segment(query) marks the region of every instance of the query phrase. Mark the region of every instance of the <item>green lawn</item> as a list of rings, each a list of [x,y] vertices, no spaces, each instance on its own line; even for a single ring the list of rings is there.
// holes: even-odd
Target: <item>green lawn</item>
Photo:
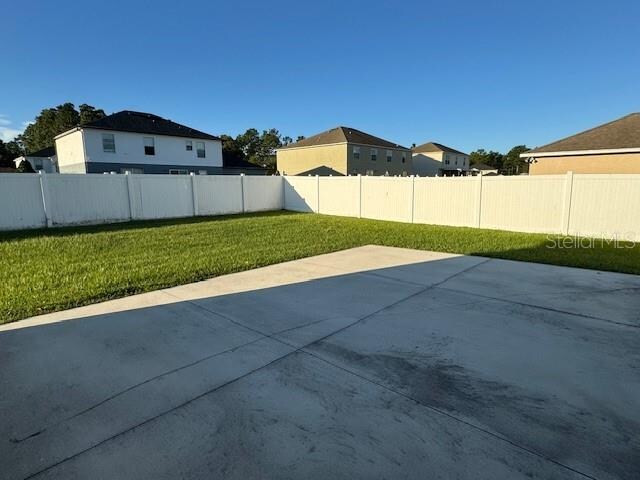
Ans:
[[[640,274],[640,243],[626,249],[597,244],[594,248],[550,248],[546,235],[410,224],[286,212],[121,224],[103,226],[0,233],[0,324],[30,316],[203,279],[280,262],[367,244],[373,244],[458,253]]]

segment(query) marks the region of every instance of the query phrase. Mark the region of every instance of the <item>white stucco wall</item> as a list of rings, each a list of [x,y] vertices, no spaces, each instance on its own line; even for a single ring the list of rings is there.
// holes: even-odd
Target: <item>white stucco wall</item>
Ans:
[[[55,139],[55,143],[58,160],[58,168],[60,173],[86,173],[86,169],[84,159],[85,155],[84,150],[83,136],[81,131],[76,130],[68,134]]]
[[[218,141],[179,137],[90,129],[83,129],[83,135],[87,162],[109,162],[122,163],[197,166],[222,167],[222,143]],[[114,134],[115,144],[115,153],[104,152],[102,144],[102,133]],[[144,148],[144,137],[154,137],[155,155],[145,155]],[[197,158],[196,142],[204,142],[206,158]],[[192,143],[194,150],[186,151],[186,143],[189,139]]]

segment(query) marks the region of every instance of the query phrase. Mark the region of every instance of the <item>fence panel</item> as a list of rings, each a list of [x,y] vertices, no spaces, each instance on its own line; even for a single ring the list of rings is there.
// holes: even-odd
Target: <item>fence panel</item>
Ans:
[[[317,212],[318,200],[318,177],[305,176],[284,176],[284,208],[288,210],[306,212]]]
[[[381,177],[366,176],[361,177],[362,183],[362,206],[361,204],[362,217],[366,218],[406,222],[412,222],[412,216],[413,202],[412,187],[413,179],[410,177]]]
[[[477,226],[477,204],[479,184],[479,177],[472,177],[454,178],[444,177],[438,178],[431,177],[427,178],[415,178],[414,191],[414,222],[430,224],[458,226]]]
[[[198,210],[199,215],[211,215],[232,214],[242,212],[242,196],[241,177],[234,175],[226,175],[208,176],[194,176],[197,192]]]
[[[354,176],[349,177],[319,177],[320,184],[319,213],[333,215],[358,217],[360,214],[360,177]]]
[[[569,234],[602,238],[615,238],[623,240],[640,241],[640,175],[629,174],[625,175],[591,174],[574,174],[573,181],[571,204],[569,215]]]
[[[281,210],[283,207],[283,177],[277,176],[244,176],[244,211],[249,212],[276,210]]]
[[[131,175],[131,188],[130,193],[132,201],[132,218],[137,219],[155,219],[193,216],[193,199],[190,176],[182,175],[140,175]]]
[[[539,175],[541,176],[482,177],[482,190],[480,220],[480,228],[486,228],[529,232],[552,233],[561,231],[563,208],[563,195],[567,175]]]
[[[0,211],[0,230],[6,230],[46,227],[46,220],[39,175],[37,174],[0,173],[0,203],[3,207]]]
[[[73,175],[45,175],[43,179],[46,183],[45,196],[47,209],[52,225],[92,224],[125,221],[130,219],[128,195],[126,177],[121,175],[105,175],[99,174]]]

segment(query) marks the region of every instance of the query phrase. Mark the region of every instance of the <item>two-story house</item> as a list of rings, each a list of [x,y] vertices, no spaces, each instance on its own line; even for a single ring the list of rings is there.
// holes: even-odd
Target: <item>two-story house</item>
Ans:
[[[413,159],[414,173],[420,176],[452,176],[467,175],[469,168],[469,158],[468,154],[435,142],[428,142],[412,148],[412,155]]]
[[[277,154],[277,170],[284,175],[353,175],[357,174],[368,175],[408,175],[412,173],[411,150],[397,144],[349,127],[340,126],[278,149]]]
[[[218,137],[171,121],[152,114],[132,111],[121,111],[92,122],[74,128],[55,137],[58,167],[59,173],[101,173],[105,172],[159,174],[225,174],[223,167],[222,142]]]

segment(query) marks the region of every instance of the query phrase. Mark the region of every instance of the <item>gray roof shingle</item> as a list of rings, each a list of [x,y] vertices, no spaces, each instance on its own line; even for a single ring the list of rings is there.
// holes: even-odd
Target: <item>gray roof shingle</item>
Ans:
[[[610,149],[633,148],[640,148],[640,113],[632,113],[621,118],[551,143],[534,149],[525,154],[530,155],[537,153]]]
[[[125,110],[107,116],[101,119],[97,120],[81,125],[81,128],[90,128],[148,134],[173,136],[200,139],[215,140],[221,140],[217,137],[152,114]]]
[[[281,149],[294,148],[310,147],[340,143],[350,143],[408,150],[407,148],[402,146],[374,136],[350,127],[340,126],[288,145]]]

